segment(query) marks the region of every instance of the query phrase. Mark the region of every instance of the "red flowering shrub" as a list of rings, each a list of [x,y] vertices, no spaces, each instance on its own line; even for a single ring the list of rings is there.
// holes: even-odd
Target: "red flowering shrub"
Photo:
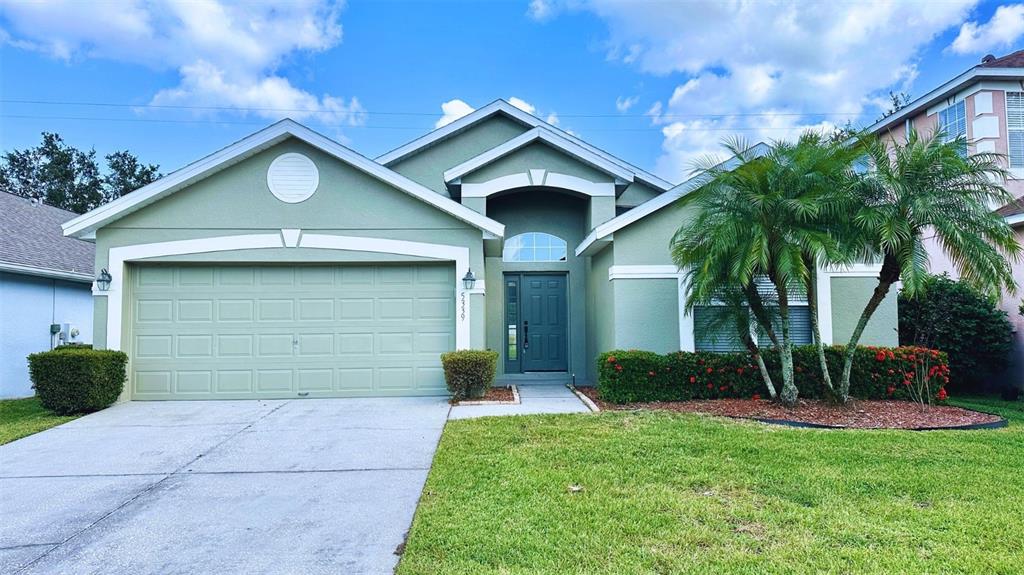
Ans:
[[[599,389],[604,400],[614,403],[702,399],[769,397],[757,367],[747,353],[676,352],[660,355],[652,352],[616,350],[602,354],[599,359]],[[914,387],[904,382],[926,376],[935,399],[942,401],[948,397],[945,387],[949,380],[947,354],[933,350],[913,347],[885,348],[866,346],[857,349],[851,376],[851,396],[862,399],[910,399]],[[825,398],[829,395],[820,376],[816,349],[812,345],[794,348],[795,381],[802,398]],[[841,373],[843,346],[825,347],[826,356],[833,382],[838,382]],[[775,354],[766,354],[764,358],[777,388],[781,389],[781,377]]]

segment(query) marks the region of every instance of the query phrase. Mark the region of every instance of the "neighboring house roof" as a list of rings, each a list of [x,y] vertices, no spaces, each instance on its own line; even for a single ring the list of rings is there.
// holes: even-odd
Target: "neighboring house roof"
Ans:
[[[997,214],[1006,217],[1016,215],[1024,214],[1024,197],[1015,200],[995,210]]]
[[[1024,224],[1024,197],[1015,200],[994,211],[999,215],[1003,217],[1005,221],[1008,225],[1015,226],[1019,224]]]
[[[635,178],[661,191],[665,191],[672,188],[673,184],[622,160],[518,108],[504,100],[499,99],[475,111],[408,143],[376,158],[376,161],[384,165],[390,165],[468,129],[496,114],[501,114],[531,128],[542,127],[585,149],[609,162],[635,174]]]
[[[63,223],[75,217],[75,213],[5,192],[0,192],[0,271],[4,271],[83,282],[92,282],[94,278],[94,259],[95,247],[92,243],[64,236],[60,227]]]
[[[291,137],[311,145],[349,165],[490,234],[500,237],[504,235],[504,225],[417,183],[290,119],[284,119],[210,155],[170,174],[138,190],[84,214],[63,225],[65,235],[83,238],[93,238],[95,230],[129,214]]]
[[[532,129],[519,136],[480,154],[444,172],[444,181],[449,185],[457,184],[460,178],[500,159],[518,150],[537,142],[542,142],[592,167],[617,179],[623,186],[634,181],[634,172],[606,159],[590,150],[563,137],[543,126]]]
[[[933,90],[914,100],[898,111],[891,115],[881,119],[866,129],[870,132],[878,132],[904,121],[946,98],[953,96],[967,86],[982,80],[1014,79],[1024,77],[1024,49],[1003,57],[990,60],[988,56],[979,64],[967,70]]]
[[[991,55],[985,56],[982,60],[981,67],[990,68],[1019,68],[1024,67],[1024,50],[1019,50],[998,59]]]
[[[588,234],[575,250],[577,256],[594,253],[606,244],[614,232],[619,230],[673,203],[701,186],[703,181],[700,175],[695,175],[677,186],[598,226]],[[755,155],[760,155],[767,151],[768,146],[762,142],[750,148],[750,152]],[[733,157],[723,161],[720,165],[727,167],[735,163],[737,158]]]

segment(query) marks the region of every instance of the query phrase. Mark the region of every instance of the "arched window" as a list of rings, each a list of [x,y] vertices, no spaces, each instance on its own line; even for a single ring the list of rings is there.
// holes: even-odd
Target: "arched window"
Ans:
[[[550,234],[539,232],[528,232],[508,238],[505,243],[503,253],[503,261],[510,262],[555,262],[566,261],[567,251],[567,243],[559,237]]]

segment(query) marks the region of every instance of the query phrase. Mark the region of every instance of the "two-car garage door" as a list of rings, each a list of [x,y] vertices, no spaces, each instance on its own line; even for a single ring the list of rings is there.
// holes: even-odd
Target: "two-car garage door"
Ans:
[[[132,397],[138,399],[283,398],[329,396],[435,395],[445,393],[439,354],[455,347],[454,269],[450,264],[382,265],[345,265],[181,265],[138,265],[131,268],[130,343]]]

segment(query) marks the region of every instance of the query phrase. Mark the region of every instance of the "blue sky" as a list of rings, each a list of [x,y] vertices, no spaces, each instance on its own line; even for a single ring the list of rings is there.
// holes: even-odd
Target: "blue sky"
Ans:
[[[317,0],[235,5],[225,2],[129,1],[0,2],[0,144],[4,150],[37,144],[40,131],[56,131],[77,147],[95,147],[100,154],[124,148],[169,172],[280,118],[289,115],[372,158],[434,128],[446,110],[454,113],[509,97],[592,143],[675,182],[684,178],[694,157],[713,151],[721,138],[737,133],[752,140],[789,137],[805,127],[868,121],[877,116],[890,88],[918,95],[978,62],[985,53],[1003,54],[1022,46],[1024,5],[958,0],[923,2],[623,2],[614,0],[451,3],[421,2],[355,2],[340,4]]]

